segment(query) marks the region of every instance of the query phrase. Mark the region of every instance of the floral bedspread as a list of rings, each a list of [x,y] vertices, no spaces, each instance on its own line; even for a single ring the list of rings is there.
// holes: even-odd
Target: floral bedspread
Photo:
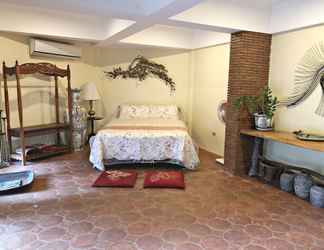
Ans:
[[[154,119],[115,119],[109,123],[97,133],[91,145],[90,160],[94,167],[103,171],[104,167],[103,161],[108,159],[142,161],[175,160],[181,162],[187,169],[195,169],[199,163],[199,159],[192,139],[187,130],[185,123],[178,119]]]

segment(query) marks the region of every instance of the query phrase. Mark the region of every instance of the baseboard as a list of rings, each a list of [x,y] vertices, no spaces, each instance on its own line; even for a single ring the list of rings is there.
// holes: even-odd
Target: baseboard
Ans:
[[[224,157],[208,149],[205,149],[207,148],[200,146],[202,145],[196,144],[200,147],[198,148],[201,149],[215,156],[215,158],[221,158]]]

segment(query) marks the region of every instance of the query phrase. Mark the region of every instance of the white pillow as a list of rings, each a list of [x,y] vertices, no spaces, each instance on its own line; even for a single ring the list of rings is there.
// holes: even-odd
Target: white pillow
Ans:
[[[151,118],[170,119],[179,119],[178,109],[177,106],[173,105],[121,105],[120,110],[119,118],[125,119],[146,118]]]

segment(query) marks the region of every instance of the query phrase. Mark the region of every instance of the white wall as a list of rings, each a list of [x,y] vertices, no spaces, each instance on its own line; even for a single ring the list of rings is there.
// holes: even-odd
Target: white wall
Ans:
[[[323,40],[324,26],[318,26],[297,31],[282,34],[274,35],[272,42],[270,78],[270,86],[273,88],[274,94],[282,98],[287,97],[291,89],[292,91],[294,84],[294,76],[296,67],[306,51],[315,43]],[[275,126],[277,130],[292,132],[296,130],[300,130],[324,134],[324,118],[319,116],[314,113],[319,103],[322,92],[319,86],[314,93],[303,103],[294,108],[281,108],[277,111],[275,119]],[[295,147],[284,145],[277,143],[268,143],[266,153],[271,158],[307,167],[318,170],[324,174],[324,154],[314,151],[299,149]]]

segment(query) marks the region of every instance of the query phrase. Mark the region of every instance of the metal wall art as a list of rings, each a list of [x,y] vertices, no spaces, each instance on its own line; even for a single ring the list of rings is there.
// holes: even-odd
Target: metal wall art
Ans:
[[[313,93],[316,88],[320,85],[322,90],[322,96],[319,104],[315,112],[318,115],[324,117],[324,42],[319,42],[312,47],[307,51],[302,59],[298,65],[296,70],[295,81],[295,85],[294,89],[290,95],[287,100],[280,101],[280,105],[285,105],[288,107],[292,107],[296,106],[306,100]]]
[[[157,77],[165,82],[165,85],[170,88],[171,92],[173,92],[176,90],[175,86],[175,82],[168,75],[168,71],[164,65],[155,63],[155,62],[149,60],[142,56],[137,56],[131,63],[125,71],[121,67],[115,68],[110,72],[105,71],[106,76],[113,79],[120,77],[124,79],[130,78],[134,78],[140,81],[144,80],[148,77]]]

